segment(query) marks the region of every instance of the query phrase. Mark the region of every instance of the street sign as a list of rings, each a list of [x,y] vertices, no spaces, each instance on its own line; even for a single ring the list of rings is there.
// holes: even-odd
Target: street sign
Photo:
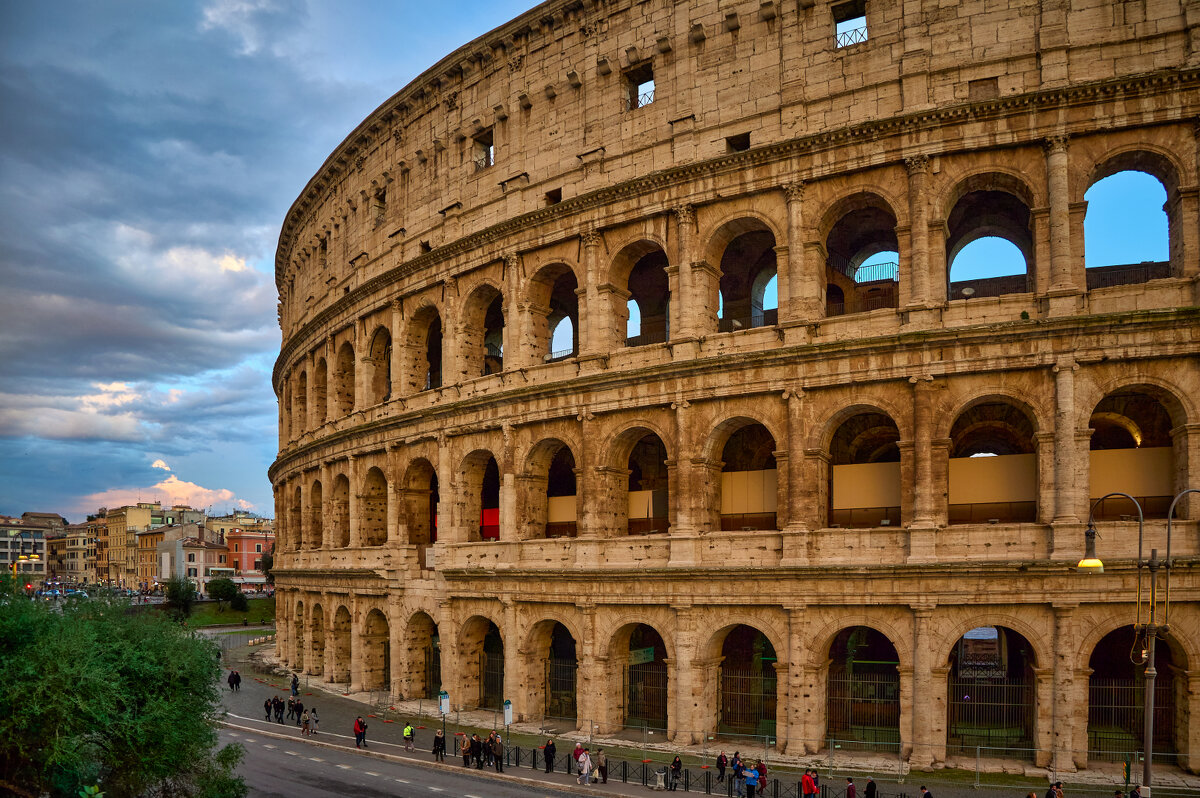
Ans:
[[[655,650],[653,646],[652,647],[630,650],[629,665],[635,665],[649,663],[653,662],[655,658]]]
[[[442,715],[448,715],[450,710],[449,692],[443,690],[439,694],[439,710]]]
[[[507,727],[512,724],[512,702],[509,700],[505,700],[503,705],[504,713],[504,723]]]

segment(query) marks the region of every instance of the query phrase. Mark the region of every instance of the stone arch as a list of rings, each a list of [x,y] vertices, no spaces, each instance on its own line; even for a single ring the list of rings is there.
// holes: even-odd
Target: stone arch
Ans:
[[[1027,402],[1004,395],[984,392],[965,404],[954,415],[946,414],[953,419],[946,436],[950,440],[947,482],[948,522],[952,524],[1032,522],[1038,518],[1038,495],[1037,418],[1034,410]]]
[[[946,281],[949,299],[992,296],[1030,291],[1034,285],[1036,260],[1032,215],[1035,195],[1025,177],[1007,169],[989,168],[962,176],[947,192],[944,216],[947,232],[945,244]],[[986,275],[954,279],[955,259],[964,247],[986,236],[1005,239],[1019,250],[1025,262],[1023,273],[1018,275]]]
[[[456,647],[464,706],[475,706],[493,709],[499,709],[504,697],[505,684],[504,651],[506,643],[500,625],[485,615],[473,614],[460,627]]]
[[[875,395],[858,398],[849,404],[841,406],[814,425],[809,434],[808,447],[829,451],[838,429],[847,419],[862,413],[877,413],[888,417],[897,427],[901,440],[911,438],[911,431],[908,418],[912,408],[900,406],[886,397]]]
[[[630,619],[616,625],[608,639],[608,664],[605,695],[622,697],[619,702],[610,701],[606,703],[606,710],[613,713],[607,720],[609,724],[619,727],[644,727],[664,731],[671,728],[675,719],[672,705],[673,691],[669,683],[670,664],[674,663],[667,637],[656,625]],[[642,656],[652,649],[652,655]]]
[[[303,497],[301,485],[296,484],[292,493],[292,500],[289,506],[289,529],[287,550],[294,551],[300,551],[304,537],[303,510]]]
[[[898,306],[899,248],[896,230],[899,224],[896,202],[874,187],[866,188],[860,186],[843,194],[832,202],[823,213],[818,228],[826,256],[825,280],[826,316],[834,316]]]
[[[977,620],[956,637],[947,654],[946,712],[947,752],[953,755],[979,754],[980,747],[1006,749],[1003,754],[1006,758],[1034,759],[1038,736],[1037,678],[1038,656],[1034,636],[1018,631],[1007,625]]]
[[[323,605],[314,602],[311,612],[309,627],[310,631],[309,636],[311,652],[308,673],[324,677],[326,673],[325,642],[325,615]]]
[[[612,306],[610,314],[614,326],[612,340],[630,346],[665,342],[669,337],[670,298],[669,281],[666,269],[670,265],[665,246],[655,239],[642,237],[622,247],[613,258],[609,268]],[[630,324],[630,305],[636,305],[640,324],[635,331]]]
[[[901,523],[903,514],[902,469],[906,466],[900,446],[901,433],[893,417],[874,406],[861,404],[835,414],[836,423],[825,449],[828,459],[819,461],[821,470],[820,483],[826,486],[828,500],[825,509],[829,525],[858,528],[897,526]]]
[[[443,378],[443,330],[441,314],[432,302],[425,300],[413,311],[405,328],[404,341],[404,374],[406,395],[442,387]]]
[[[786,241],[786,226],[768,215],[757,210],[744,208],[732,211],[713,221],[706,235],[702,233],[701,238],[704,242],[702,250],[708,263],[714,265],[719,264],[725,250],[734,239],[748,232],[763,231],[770,233],[776,242]]]
[[[326,676],[332,683],[349,683],[351,676],[351,632],[352,622],[350,610],[343,604],[339,604],[333,614],[333,620],[330,628],[333,647],[332,672],[327,667]]]
[[[543,264],[528,281],[524,293],[524,297],[530,308],[531,327],[528,332],[535,363],[558,361],[576,355],[579,351],[580,319],[578,290],[580,286],[576,270],[563,260]],[[569,349],[555,344],[555,332],[564,321],[570,324],[571,336]]]
[[[338,348],[335,366],[335,374],[334,399],[337,412],[339,416],[344,416],[349,414],[354,410],[356,398],[355,393],[355,383],[356,379],[354,347],[350,341],[346,341]]]
[[[526,705],[533,712],[542,712],[547,718],[575,720],[578,712],[577,691],[577,672],[583,638],[573,625],[556,618],[543,616],[531,625],[521,649],[525,653],[526,667],[530,680]]]
[[[402,677],[404,694],[409,698],[436,699],[442,688],[442,657],[445,652],[440,637],[438,625],[434,619],[435,613],[428,609],[418,609],[409,616],[404,628],[405,671]]]
[[[824,665],[829,651],[837,636],[844,630],[855,627],[868,627],[883,635],[897,652],[900,669],[910,668],[912,664],[911,632],[903,632],[885,618],[865,612],[851,612],[826,622],[809,636],[809,644],[803,649],[807,654],[807,664],[812,667],[820,667]]]
[[[1046,638],[1049,630],[1038,626],[1010,612],[994,611],[987,608],[972,608],[971,617],[953,621],[937,635],[937,651],[942,653],[935,661],[941,664],[948,664],[954,647],[965,633],[982,626],[992,626],[1008,628],[1019,634],[1028,642],[1033,653],[1035,667],[1049,667],[1055,657]]]
[[[542,439],[532,446],[525,460],[525,466],[518,479],[519,485],[518,501],[519,533],[522,537],[576,537],[580,494],[576,475],[577,460],[570,444],[556,437]]]
[[[718,268],[720,276],[717,286],[717,305],[720,309],[716,330],[720,332],[728,332],[755,327],[774,325],[777,321],[777,307],[769,311],[764,305],[762,295],[757,292],[765,286],[765,282],[779,273],[775,249],[781,239],[779,231],[769,217],[753,211],[742,211],[728,217],[716,226],[710,235],[705,248],[708,263]],[[705,329],[713,329],[710,323]]]
[[[456,487],[458,495],[455,499],[462,511],[456,515],[456,522],[461,525],[465,533],[464,541],[499,540],[502,521],[500,517],[500,485],[499,462],[489,449],[475,449],[463,458],[457,471]]]
[[[364,359],[365,366],[368,370],[367,379],[369,394],[367,398],[370,406],[388,401],[391,397],[392,374],[391,369],[393,344],[390,330],[385,325],[378,325],[372,335],[367,355]]]
[[[615,434],[609,446],[612,484],[608,487],[615,499],[613,526],[616,534],[655,534],[667,532],[670,522],[671,495],[674,489],[672,476],[667,465],[670,455],[665,439],[652,427],[631,422]]]
[[[406,468],[401,485],[403,500],[402,510],[407,535],[403,542],[418,547],[418,556],[424,568],[427,547],[438,540],[440,497],[437,473],[430,461],[423,457],[413,458]]]
[[[732,618],[722,617],[727,623],[715,630],[701,647],[699,688],[704,698],[702,705],[712,708],[704,723],[705,730],[719,733],[746,734],[774,736],[776,732],[776,719],[783,716],[781,701],[786,695],[786,683],[783,692],[779,691],[776,667],[781,650],[786,663],[788,648],[758,623],[734,622]]]
[[[361,493],[359,498],[358,519],[362,546],[381,546],[388,542],[388,507],[389,497],[388,482],[382,470],[378,467],[371,467],[363,477]]]
[[[824,671],[825,693],[825,735],[832,745],[852,749],[885,750],[890,747],[901,748],[901,672],[904,668],[904,659],[894,636],[880,630],[880,623],[853,624],[849,619],[840,619],[832,625],[837,628],[810,656],[820,658],[819,667]]]
[[[390,627],[385,613],[377,608],[373,608],[367,613],[360,636],[361,668],[363,690],[371,691],[382,690],[391,692],[390,676],[391,672],[391,662]]]
[[[328,366],[325,357],[317,358],[312,377],[312,406],[311,410],[314,417],[314,426],[318,427],[324,424],[328,416]]]
[[[461,368],[461,381],[497,373],[503,370],[505,331],[505,317],[504,298],[502,290],[490,280],[481,279],[471,289],[462,304],[458,331]]]
[[[350,499],[350,485],[348,477],[343,473],[338,473],[333,479],[333,487],[330,498],[331,512],[331,542],[333,546],[347,549],[350,545],[350,515],[349,511]]]
[[[308,375],[306,370],[301,369],[296,379],[296,386],[294,394],[294,405],[292,415],[293,428],[297,434],[302,434],[308,430]]]
[[[703,447],[709,471],[705,482],[716,487],[702,511],[705,528],[732,531],[752,529],[778,529],[779,483],[775,451],[779,449],[779,438],[773,422],[754,410],[724,419],[712,429]]]
[[[325,542],[324,536],[323,487],[320,480],[313,480],[309,490],[309,515],[305,528],[305,549],[317,549],[322,547]]]

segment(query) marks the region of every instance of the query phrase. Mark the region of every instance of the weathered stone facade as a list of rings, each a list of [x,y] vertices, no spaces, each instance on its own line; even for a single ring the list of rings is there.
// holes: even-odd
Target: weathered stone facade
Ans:
[[[1102,678],[1133,683],[1110,659],[1136,614],[1138,529],[1132,505],[1100,505],[1102,575],[1076,573],[1092,500],[1117,489],[1145,499],[1147,548],[1165,549],[1165,504],[1200,477],[1200,10],[1177,0],[829,4],[821,0],[552,0],[449,55],[370,115],[329,158],[288,213],[276,258],[283,344],[273,380],[280,399],[280,451],[275,466],[280,653],[292,666],[359,689],[385,689],[410,698],[445,686],[457,707],[512,699],[517,715],[567,714],[605,730],[647,721],[685,743],[718,729],[773,733],[789,753],[820,751],[833,738],[898,750],[917,766],[940,762],[986,738],[1041,764],[1083,768],[1115,720],[1094,706]],[[1173,709],[1162,737],[1185,767],[1200,769],[1200,500],[1181,498],[1173,527],[1172,610],[1159,676]],[[1089,269],[1084,257],[1085,191],[1123,169],[1152,173],[1167,191],[1169,262]],[[964,633],[995,626],[1010,696],[1029,711],[1017,721],[965,719],[955,680],[966,679]],[[1028,271],[1017,279],[952,280],[949,267],[962,246],[991,234],[1019,247]],[[764,726],[735,723],[729,674],[751,667]],[[885,697],[842,694],[866,668]],[[838,41],[834,24],[863,10],[864,33]],[[894,251],[898,266],[868,275],[866,258]],[[569,320],[570,349],[553,351],[553,329]],[[777,310],[763,302],[769,279],[777,286]]]

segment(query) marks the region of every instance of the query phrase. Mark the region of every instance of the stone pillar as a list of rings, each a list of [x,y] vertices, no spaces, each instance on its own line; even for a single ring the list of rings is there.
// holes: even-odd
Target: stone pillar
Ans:
[[[670,338],[674,339],[702,334],[701,321],[697,314],[697,308],[701,306],[696,301],[694,279],[690,265],[700,259],[697,255],[695,248],[696,222],[694,208],[690,205],[683,205],[674,210],[677,226],[678,243],[677,248],[677,259],[668,269],[669,277],[674,270],[673,266],[678,268],[678,282],[671,286],[670,317]]]
[[[576,687],[578,726],[580,730],[586,731],[599,725],[603,734],[607,723],[607,701],[605,678],[608,671],[607,651],[603,642],[597,639],[597,608],[594,602],[584,599],[577,602],[576,607],[580,614],[580,629],[584,639],[577,642],[577,658]]]
[[[322,679],[327,682],[333,682],[337,665],[335,657],[336,644],[333,629],[334,619],[336,612],[335,608],[331,611],[332,594],[328,592],[321,592],[321,604],[323,611],[323,652],[321,668]]]
[[[504,319],[504,326],[502,334],[502,343],[504,359],[504,372],[527,365],[522,350],[522,319],[518,294],[521,283],[521,261],[519,256],[513,253],[504,255],[502,272]]]
[[[499,500],[500,504],[500,541],[515,541],[520,539],[517,527],[517,488],[515,456],[512,425],[506,423],[502,428],[502,449],[501,458],[498,464],[501,479]]]
[[[688,304],[680,300],[683,294],[682,286],[688,277],[686,268],[682,268],[677,264],[672,263],[663,268],[667,276],[669,300],[668,305],[667,340],[675,340],[684,335],[680,330],[680,325],[683,324],[684,307]]]
[[[520,645],[521,638],[517,620],[517,609],[514,601],[510,598],[502,598],[501,602],[502,608],[501,635],[504,647],[504,683],[502,687],[502,701],[506,699],[513,702],[514,721],[529,719],[527,713],[531,711],[525,691],[520,688],[524,681],[523,664]]]
[[[1182,708],[1187,718],[1186,726],[1183,732],[1184,740],[1180,752],[1180,766],[1194,773],[1200,765],[1200,669],[1194,668],[1183,672],[1180,676],[1184,683],[1186,692],[1186,707]]]
[[[786,447],[789,454],[783,480],[787,485],[788,503],[779,507],[785,515],[784,529],[790,532],[803,533],[809,529],[808,518],[815,518],[815,497],[813,491],[814,486],[806,483],[806,461],[804,453],[804,423],[803,414],[805,395],[803,389],[791,388],[785,390],[782,395],[785,403],[787,436]]]
[[[360,610],[360,600],[358,594],[351,594],[350,599],[351,627],[350,633],[351,639],[350,685],[348,690],[352,693],[363,691],[363,651],[361,626],[363,622],[362,614]]]
[[[350,548],[358,548],[362,546],[359,518],[359,496],[360,486],[358,480],[357,458],[351,454],[347,459],[347,476],[349,483],[348,497],[349,532]]]
[[[909,379],[913,388],[913,428],[914,438],[912,451],[914,463],[913,514],[912,522],[909,526],[909,563],[928,563],[936,560],[935,520],[934,515],[934,486],[932,464],[932,394],[934,386],[931,376],[923,375]]]
[[[317,419],[314,404],[314,379],[317,359],[314,351],[309,351],[305,357],[307,365],[306,370],[307,374],[305,404],[306,411],[303,421],[305,431],[315,429],[324,419]]]
[[[909,308],[916,309],[927,307],[930,303],[930,286],[928,228],[928,199],[926,190],[929,166],[929,158],[923,154],[905,159],[908,176],[908,192],[910,223],[910,253],[905,276],[910,281],[909,294]]]
[[[1081,289],[1075,282],[1072,267],[1070,236],[1070,204],[1068,170],[1067,136],[1054,136],[1047,139],[1044,144],[1046,156],[1047,182],[1049,205],[1051,294],[1065,294],[1078,293]]]
[[[322,538],[319,544],[319,548],[326,550],[333,548],[334,533],[331,528],[332,484],[332,473],[329,461],[323,461],[319,466],[319,477],[322,487],[322,501],[319,509],[321,520]]]
[[[676,618],[674,662],[675,677],[672,681],[675,687],[674,700],[669,704],[673,709],[668,720],[668,738],[677,745],[690,745],[699,741],[700,727],[696,717],[697,704],[695,662],[698,652],[698,646],[695,612],[691,605],[675,605],[674,609]]]
[[[786,263],[779,270],[781,286],[784,271],[788,272],[789,294],[789,307],[785,307],[781,293],[779,308],[779,318],[781,323],[785,320],[812,321],[823,317],[824,299],[823,295],[824,277],[823,271],[810,268],[819,261],[805,257],[808,248],[804,239],[805,233],[803,200],[805,189],[805,181],[797,181],[784,186],[787,208],[788,227],[787,256]]]
[[[778,716],[777,731],[780,752],[790,756],[803,756],[816,748],[807,747],[806,738],[812,736],[808,732],[806,718],[813,708],[811,704],[815,699],[810,690],[805,689],[805,667],[808,653],[805,649],[804,642],[807,629],[806,618],[807,605],[794,604],[786,607],[788,622],[786,651],[777,653],[781,660],[786,662],[786,672],[779,672],[777,684],[782,686],[780,693],[786,693],[789,699],[786,706],[786,713]]]
[[[454,499],[456,488],[454,476],[455,472],[452,449],[447,435],[443,432],[438,435],[438,455],[436,467],[439,488],[438,521],[438,543],[466,542],[455,509],[457,503]]]
[[[918,712],[926,715],[926,721],[918,721],[929,726],[930,756],[934,762],[944,762],[946,758],[948,723],[948,680],[950,669],[948,665],[942,664],[929,668],[929,684],[927,709],[923,710],[919,707],[914,707],[914,717]],[[928,650],[921,653],[927,665],[933,665],[933,652]]]
[[[1073,752],[1076,748],[1086,749],[1086,725],[1079,736],[1074,724],[1071,709],[1075,703],[1087,703],[1086,680],[1081,691],[1076,683],[1075,657],[1079,641],[1076,636],[1078,604],[1073,602],[1054,603],[1054,636],[1053,659],[1048,669],[1043,662],[1041,670],[1049,670],[1052,683],[1047,695],[1043,691],[1043,680],[1039,678],[1037,725],[1037,748],[1051,751],[1052,767],[1057,771],[1074,771]],[[1084,744],[1076,746],[1077,735]]]
[[[1174,428],[1170,432],[1174,454],[1174,493],[1178,494],[1187,488],[1200,487],[1200,423],[1186,423]],[[1182,497],[1176,505],[1174,519],[1196,520],[1200,516],[1200,495],[1191,493]]]
[[[1077,524],[1080,520],[1077,514],[1077,465],[1074,379],[1078,366],[1071,358],[1063,358],[1052,368],[1055,376],[1054,480],[1055,488],[1054,524]],[[1082,546],[1082,539],[1077,543]]]
[[[366,319],[359,319],[354,322],[353,328],[354,334],[354,400],[352,412],[358,412],[370,406],[370,401],[368,397],[370,383],[368,366],[371,362],[369,358],[369,344],[366,331]]]
[[[336,352],[334,335],[329,335],[326,340],[326,394],[325,423],[332,423],[337,417],[337,408],[336,389],[337,385],[336,372]]]
[[[688,421],[690,404],[685,399],[671,404],[671,408],[674,412],[675,428],[675,438],[673,448],[673,460],[667,463],[671,478],[669,484],[669,504],[671,508],[671,527],[670,531],[672,535],[693,535],[696,530],[696,513],[698,501],[695,491],[698,487],[694,483],[693,476],[696,466],[692,454],[695,450]]]
[[[390,357],[390,392],[389,399],[395,401],[403,395],[403,359],[404,348],[401,343],[403,339],[403,305],[401,300],[396,299],[391,302],[391,314],[390,325],[392,342]]]
[[[407,699],[410,688],[407,682],[408,672],[406,657],[405,632],[402,601],[403,597],[399,591],[389,591],[387,597],[388,645],[390,670],[387,676],[390,695]]]
[[[579,349],[578,354],[582,356],[591,356],[605,352],[603,329],[603,325],[611,325],[611,320],[605,312],[605,305],[601,302],[597,289],[598,283],[602,281],[599,269],[601,237],[599,233],[589,230],[580,235],[582,255],[581,262],[581,273],[577,277],[578,287],[576,293],[579,300],[579,313],[577,335]]]
[[[400,535],[400,513],[404,500],[403,486],[400,471],[400,458],[401,446],[397,444],[392,444],[387,447],[387,456],[386,460],[387,472],[386,477],[388,485],[387,489],[386,526],[386,539],[389,544],[396,545],[403,542]]]
[[[908,762],[915,767],[927,767],[934,762],[934,721],[932,643],[930,631],[930,620],[935,604],[911,605],[913,622],[911,705],[908,712],[911,725],[910,743],[913,749]],[[902,719],[902,738],[905,726]],[[904,710],[902,694],[902,715]]]

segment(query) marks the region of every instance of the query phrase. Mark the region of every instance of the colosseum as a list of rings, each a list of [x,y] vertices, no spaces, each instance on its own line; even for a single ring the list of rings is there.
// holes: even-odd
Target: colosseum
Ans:
[[[282,346],[272,379],[279,398],[279,454],[271,470],[278,520],[279,656],[292,667],[343,688],[415,699],[448,691],[453,707],[495,707],[510,699],[515,715],[593,731],[661,730],[678,746],[724,735],[762,735],[787,756],[838,750],[884,752],[922,768],[989,755],[1067,771],[1118,761],[1141,747],[1150,578],[1158,579],[1154,759],[1200,771],[1200,529],[1200,383],[1200,5],[1182,0],[848,0],[550,0],[449,54],[373,111],[331,154],[288,211],[276,252]],[[1161,192],[1161,254],[1112,263],[1090,250],[1085,227],[1094,185],[1130,173]],[[955,269],[985,239],[1014,252],[1017,270]],[[1076,568],[1091,539],[1104,572]]]

